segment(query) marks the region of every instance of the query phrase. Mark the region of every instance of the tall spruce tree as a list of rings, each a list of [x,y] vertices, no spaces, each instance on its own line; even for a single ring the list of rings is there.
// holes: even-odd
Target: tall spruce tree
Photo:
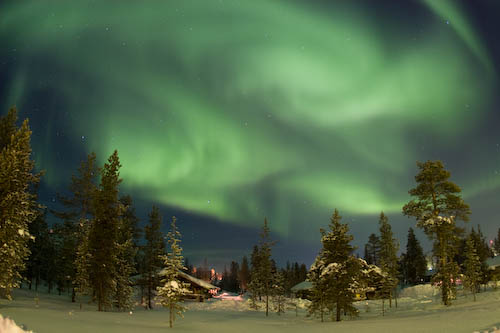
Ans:
[[[169,308],[169,326],[172,327],[176,316],[183,317],[183,312],[187,310],[181,303],[182,297],[190,292],[186,283],[182,282],[179,278],[179,272],[184,269],[183,263],[182,250],[179,244],[181,235],[177,228],[175,215],[173,218],[172,216],[171,228],[167,235],[167,240],[170,249],[164,257],[163,255],[164,263],[162,286],[158,288],[158,296],[163,306]]]
[[[124,200],[120,200],[120,218],[118,222],[117,241],[117,255],[116,278],[115,277],[116,285],[115,304],[118,309],[123,310],[129,310],[132,306],[133,288],[132,286],[131,275],[136,272],[135,267],[135,260],[137,251],[137,247],[134,244],[134,233],[136,226],[137,220],[134,215],[131,215],[131,208],[132,202],[130,197],[128,197]],[[129,219],[134,218],[132,221]]]
[[[449,305],[456,292],[455,280],[458,274],[458,266],[454,259],[457,249],[461,230],[455,225],[457,220],[467,221],[471,212],[469,207],[459,195],[461,189],[455,184],[448,180],[451,174],[444,167],[441,161],[428,161],[424,163],[416,162],[420,170],[415,179],[418,185],[409,191],[410,196],[417,197],[403,206],[403,215],[415,217],[417,221],[417,226],[423,229],[426,234],[434,241],[433,251],[437,261],[437,272],[433,279],[435,283],[440,283],[442,300],[443,304]]]
[[[494,241],[493,249],[495,253],[495,255],[500,255],[500,229],[499,227],[497,234],[497,236]]]
[[[427,268],[427,264],[426,259],[421,246],[414,233],[413,229],[409,227],[407,242],[406,251],[403,262],[404,270],[405,271],[404,278],[407,283],[414,285],[423,281]]]
[[[475,245],[474,235],[470,234],[467,239],[466,246],[466,258],[464,263],[464,267],[465,275],[463,283],[464,283],[464,288],[468,289],[472,292],[475,302],[476,300],[476,294],[479,288],[482,278],[481,264],[481,260],[477,252],[476,243]]]
[[[238,275],[238,277],[240,284],[240,288],[242,292],[243,292],[247,291],[250,278],[250,271],[247,257],[243,256]]]
[[[101,311],[110,307],[117,290],[117,273],[119,249],[118,244],[119,218],[121,213],[121,209],[118,197],[118,187],[121,181],[119,177],[119,169],[121,166],[119,160],[118,153],[116,149],[100,171],[101,175],[101,181],[98,189],[95,194],[93,203],[95,216],[91,223],[88,236],[88,243],[89,263],[88,267],[90,284],[95,294],[98,304],[98,310]]]
[[[285,312],[285,272],[279,270],[274,275],[272,287],[273,301],[275,309],[278,315]]]
[[[261,281],[259,270],[260,258],[259,246],[254,245],[253,250],[251,254],[251,258],[250,263],[251,263],[250,276],[250,280],[248,285],[248,289],[251,294],[251,304],[253,308],[257,309],[257,302],[256,304],[257,298],[260,302],[262,293],[260,289]]]
[[[228,278],[227,290],[231,291],[236,293],[240,291],[240,283],[238,274],[240,269],[239,270],[239,265],[236,261],[231,261]]]
[[[0,118],[0,295],[11,300],[11,290],[19,286],[21,274],[25,269],[25,262],[30,253],[28,243],[34,238],[29,232],[29,226],[39,213],[41,206],[36,203],[36,195],[32,189],[39,181],[42,173],[33,173],[34,167],[34,162],[31,158],[31,131],[28,124],[28,119],[25,119],[20,127],[16,127],[17,113],[16,108],[11,108],[6,116]]]
[[[392,300],[398,281],[398,261],[397,252],[399,248],[399,245],[397,241],[393,236],[391,225],[389,224],[387,216],[382,211],[379,218],[380,244],[380,249],[379,254],[380,262],[379,264],[383,271],[387,273],[388,278],[387,281],[389,282],[387,286],[389,289],[389,305],[392,306]]]
[[[36,292],[42,280],[47,280],[46,275],[46,269],[49,264],[50,257],[49,255],[51,243],[49,237],[49,228],[46,219],[46,212],[42,214],[38,214],[36,218],[29,226],[29,233],[34,237],[33,241],[29,243],[30,256],[26,264],[26,276],[30,290],[32,289],[32,285],[34,282]]]
[[[76,175],[72,175],[69,188],[70,196],[57,195],[58,199],[65,208],[65,211],[50,211],[57,217],[63,221],[56,227],[62,239],[64,251],[64,260],[63,264],[72,283],[72,302],[76,302],[76,295],[82,295],[90,292],[89,287],[88,267],[89,263],[88,242],[88,235],[90,227],[90,222],[93,217],[93,198],[97,189],[97,185],[98,169],[96,165],[96,154],[93,152],[87,155],[87,159],[82,161],[77,171]]]
[[[478,224],[476,232],[473,227],[469,236],[472,240],[476,250],[476,252],[479,258],[480,264],[480,284],[487,284],[490,278],[490,273],[488,265],[486,264],[486,260],[491,257],[493,254],[487,243],[486,239],[482,233],[480,226]],[[480,290],[478,287],[478,293]]]
[[[269,229],[267,218],[265,218],[264,223],[260,237],[258,256],[257,276],[256,280],[259,283],[257,287],[261,294],[265,299],[266,312],[266,316],[268,316],[269,310],[269,298],[272,292],[273,273],[273,269],[271,259],[271,248],[274,244],[274,242],[270,240],[270,227]]]
[[[360,261],[353,254],[355,248],[350,244],[354,237],[348,234],[349,229],[347,224],[340,223],[342,218],[336,208],[330,220],[328,232],[320,228],[321,236],[322,248],[311,267],[308,276],[308,280],[312,283],[311,296],[311,302],[309,309],[309,314],[319,314],[322,322],[325,312],[329,312],[336,321],[341,321],[341,313],[344,313],[355,316],[359,313],[352,303],[355,301],[357,280],[360,270]]]
[[[45,282],[47,283],[48,289],[48,293],[51,293],[54,287],[58,282],[58,279],[60,275],[59,264],[60,243],[58,242],[57,235],[54,234],[52,229],[49,229],[48,236],[47,240],[48,240],[44,253],[45,260],[44,271]]]
[[[371,234],[370,234],[368,242],[365,246],[365,251],[364,258],[368,264],[379,265],[379,261],[380,241],[380,237],[373,233]]]
[[[56,244],[55,247],[57,251],[56,257],[57,273],[58,273],[57,280],[59,290],[64,290],[68,289],[71,290],[72,302],[76,301],[75,279],[76,273],[75,262],[76,252],[76,241],[74,225],[70,224],[66,221],[62,223],[57,223],[53,225],[53,233]]]
[[[144,254],[144,266],[143,277],[146,288],[147,308],[152,310],[152,301],[154,297],[154,292],[159,285],[160,287],[160,278],[158,274],[163,265],[164,260],[162,259],[165,254],[165,244],[163,235],[161,231],[162,218],[157,206],[153,205],[151,212],[149,214],[149,219],[148,223],[144,228],[144,233],[146,242],[143,248]]]
[[[139,225],[139,219],[136,215],[132,197],[129,195],[122,195],[119,200],[123,207],[124,208],[121,215],[121,219],[123,220],[124,228],[130,231],[132,238],[134,248],[138,248],[142,235],[142,231]]]

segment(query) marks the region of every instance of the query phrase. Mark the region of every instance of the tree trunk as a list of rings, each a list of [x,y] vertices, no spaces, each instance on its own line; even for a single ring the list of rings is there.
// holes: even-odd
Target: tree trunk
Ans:
[[[97,295],[98,301],[98,311],[102,311],[102,283],[99,283],[99,294]]]
[[[266,318],[268,315],[268,310],[269,306],[268,302],[269,304],[268,299],[269,297],[266,293]]]
[[[385,299],[383,297],[382,302],[382,313],[383,317],[384,315],[385,308],[384,310]]]
[[[73,287],[72,290],[72,303],[75,303],[76,301],[76,294],[75,287]]]
[[[169,322],[170,328],[174,327],[173,326],[173,305],[174,304],[170,303],[169,308],[170,315]]]
[[[148,309],[152,309],[151,302],[151,283],[149,280],[148,285],[148,291],[147,298],[148,296],[147,307]]]
[[[323,305],[324,307],[323,302],[323,296],[322,294],[320,301],[321,301],[320,305],[321,307],[320,311],[321,317],[321,322],[324,322],[324,316]]]
[[[397,295],[398,297],[397,287],[396,287],[394,295],[395,305],[396,309],[397,307]]]
[[[337,301],[336,306],[336,321],[340,321],[340,312],[341,314],[340,310],[341,312],[339,301]]]
[[[144,303],[144,286],[141,278],[140,285],[140,289],[141,301],[141,305],[145,304]]]

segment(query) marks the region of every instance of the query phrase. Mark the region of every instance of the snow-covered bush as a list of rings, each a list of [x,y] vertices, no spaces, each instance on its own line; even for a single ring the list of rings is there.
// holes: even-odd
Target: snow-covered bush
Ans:
[[[4,318],[0,313],[0,332],[5,333],[32,333],[32,331],[26,331],[21,328],[18,326],[16,324],[12,319],[6,317]]]

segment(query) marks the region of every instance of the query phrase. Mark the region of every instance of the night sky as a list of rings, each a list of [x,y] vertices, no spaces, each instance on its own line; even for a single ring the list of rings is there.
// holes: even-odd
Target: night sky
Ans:
[[[2,1],[0,8],[0,114],[5,114],[10,106],[16,105],[22,118],[29,117],[33,132],[32,145],[37,168],[47,170],[40,189],[41,201],[50,208],[57,208],[56,193],[65,193],[71,176],[89,152],[96,151],[100,166],[116,148],[122,163],[120,193],[133,196],[138,215],[144,224],[153,203],[160,206],[167,227],[169,218],[176,214],[183,237],[184,255],[197,265],[205,258],[216,268],[250,254],[266,215],[277,243],[272,254],[281,266],[288,260],[311,264],[320,247],[319,227],[326,228],[334,208],[338,208],[361,250],[371,232],[378,232],[378,215],[384,210],[404,250],[408,228],[416,222],[402,215],[402,206],[411,199],[407,191],[415,185],[416,161],[442,159],[472,210],[470,227],[479,224],[488,239],[494,238],[500,224],[500,6],[497,1],[263,1],[259,0],[139,1],[31,1]],[[429,242],[421,231],[416,234],[429,251]]]

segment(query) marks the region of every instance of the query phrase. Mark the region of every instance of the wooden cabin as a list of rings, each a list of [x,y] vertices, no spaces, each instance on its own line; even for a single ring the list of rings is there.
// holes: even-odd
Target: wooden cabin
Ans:
[[[495,281],[499,281],[500,279],[500,255],[496,255],[498,256],[492,258],[488,258],[486,261],[486,265],[487,264],[491,274],[491,280]]]
[[[308,281],[304,281],[302,282],[297,284],[290,289],[292,293],[295,297],[305,299],[309,299],[309,295],[311,294],[312,283]]]
[[[184,272],[180,271],[179,270],[178,275],[179,280],[188,284],[189,284],[189,289],[192,293],[185,295],[184,299],[194,299],[202,302],[206,299],[210,298],[217,293],[220,288],[209,283],[205,281],[194,277]],[[159,274],[160,276],[164,275],[163,270]]]

